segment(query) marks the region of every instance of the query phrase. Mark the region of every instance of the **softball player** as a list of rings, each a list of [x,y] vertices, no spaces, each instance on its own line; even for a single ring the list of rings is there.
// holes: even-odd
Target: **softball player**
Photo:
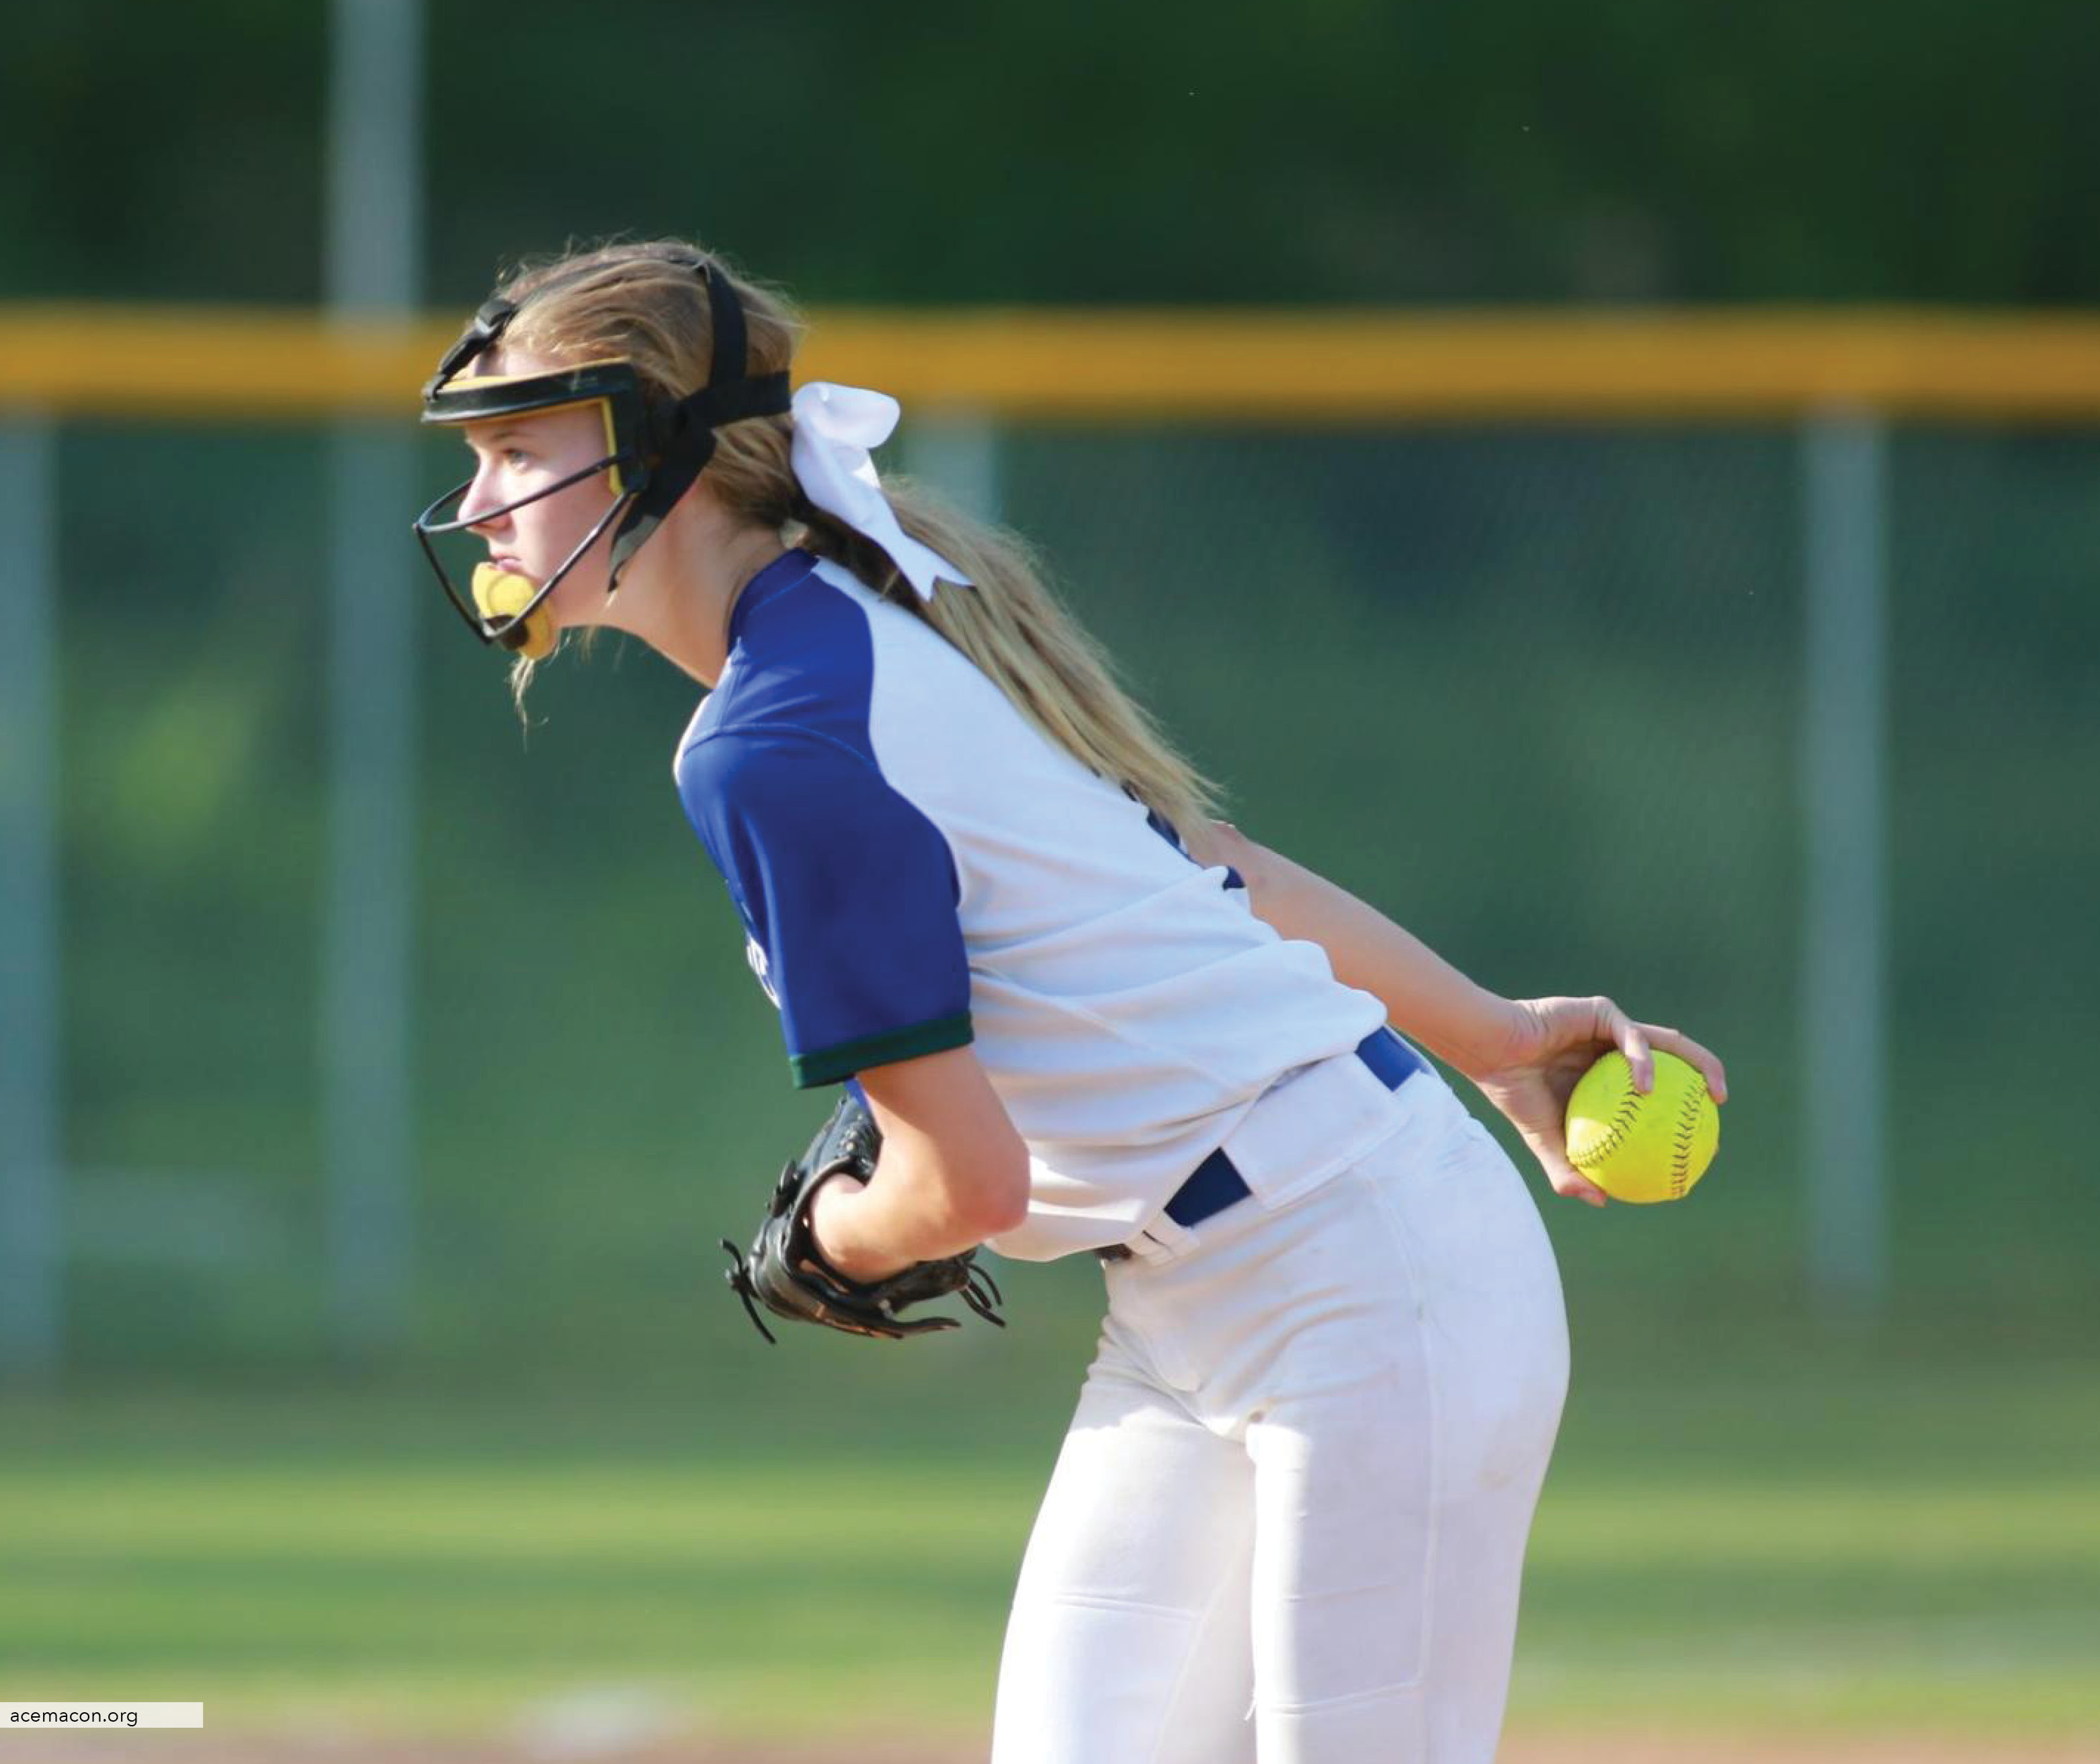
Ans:
[[[1374,910],[1211,817],[1204,781],[1172,750],[1008,540],[882,487],[869,457],[898,415],[878,393],[788,381],[798,324],[784,302],[691,246],[650,244],[587,252],[521,274],[483,309],[426,390],[426,417],[462,427],[475,471],[417,523],[461,615],[530,668],[567,630],[608,624],[638,635],[711,690],[676,748],[677,787],[743,919],[752,968],[778,1008],[796,1084],[856,1083],[885,1133],[872,1180],[828,1180],[810,1214],[820,1250],[845,1275],[870,1280],[984,1242],[1011,1258],[1100,1257],[1108,1292],[1103,1332],[1021,1570],[998,1686],[995,1764],[1363,1764],[1370,1759],[1476,1764],[1494,1753],[1513,1644],[1521,1557],[1566,1386],[1564,1309],[1548,1240],[1514,1167],[1394,1024],[1467,1076],[1518,1127],[1559,1193],[1604,1202],[1565,1161],[1560,1115],[1576,1075],[1613,1045],[1646,1077],[1651,1043],[1682,1052],[1725,1092],[1719,1062],[1675,1032],[1635,1024],[1605,999],[1504,1000],[1481,990]],[[432,540],[471,532],[488,553],[462,592]]]

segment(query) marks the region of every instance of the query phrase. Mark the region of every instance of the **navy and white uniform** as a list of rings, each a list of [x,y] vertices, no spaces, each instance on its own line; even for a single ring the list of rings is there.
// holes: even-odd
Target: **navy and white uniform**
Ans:
[[[682,739],[674,766],[682,799],[742,916],[752,966],[779,1008],[794,1082],[824,1086],[872,1066],[971,1044],[1031,1156],[1027,1217],[991,1247],[1031,1260],[1110,1247],[1105,1332],[1024,1563],[1000,1675],[995,1764],[1157,1764],[1384,1760],[1486,1761],[1493,1753],[1509,1666],[1522,1547],[1565,1389],[1566,1345],[1558,1279],[1537,1213],[1510,1162],[1424,1061],[1384,1027],[1381,1003],[1336,981],[1323,950],[1282,938],[1253,914],[1236,874],[1194,862],[1159,818],[1044,737],[964,655],[835,563],[792,550],[750,581],[732,609],[727,664]]]

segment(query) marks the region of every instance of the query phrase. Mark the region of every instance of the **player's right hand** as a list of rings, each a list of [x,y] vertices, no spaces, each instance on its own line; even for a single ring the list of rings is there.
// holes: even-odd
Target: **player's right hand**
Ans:
[[[1471,1074],[1472,1081],[1514,1127],[1534,1154],[1555,1193],[1602,1207],[1607,1195],[1569,1163],[1565,1141],[1565,1114],[1575,1084],[1599,1056],[1615,1048],[1626,1056],[1638,1090],[1645,1093],[1653,1083],[1652,1047],[1675,1053],[1701,1070],[1717,1104],[1726,1101],[1726,1074],[1718,1056],[1674,1029],[1636,1022],[1610,999],[1595,995],[1589,998],[1553,997],[1515,1001],[1509,1042],[1492,1069]]]

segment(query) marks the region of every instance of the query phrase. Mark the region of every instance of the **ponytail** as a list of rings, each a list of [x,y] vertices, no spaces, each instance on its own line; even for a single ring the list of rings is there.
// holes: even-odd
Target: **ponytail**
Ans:
[[[885,551],[864,536],[801,498],[796,512],[806,548],[841,565],[886,600],[917,616],[972,661],[1042,733],[1097,774],[1123,787],[1187,838],[1217,813],[1218,787],[1176,749],[1156,720],[1121,686],[1111,658],[1049,589],[1036,558],[1018,536],[972,521],[906,478],[885,477],[882,487],[905,533],[954,562],[973,586],[942,585],[929,600],[922,600]]]

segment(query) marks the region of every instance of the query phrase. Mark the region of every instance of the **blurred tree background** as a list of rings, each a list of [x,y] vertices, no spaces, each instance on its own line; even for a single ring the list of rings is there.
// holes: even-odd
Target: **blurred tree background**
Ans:
[[[696,233],[767,276],[830,303],[1755,302],[2077,302],[2100,291],[2100,11],[2082,0],[1881,0],[1691,8],[1661,0],[1490,0],[1427,7],[1366,0],[995,7],[933,0],[906,8],[799,0],[741,7],[635,0],[602,18],[564,0],[515,0],[496,12],[459,0],[430,0],[429,296],[439,306],[476,301],[502,262],[580,235]],[[0,297],[314,302],[320,295],[318,117],[324,99],[324,9],[273,0],[86,1],[15,11],[0,70]]]

